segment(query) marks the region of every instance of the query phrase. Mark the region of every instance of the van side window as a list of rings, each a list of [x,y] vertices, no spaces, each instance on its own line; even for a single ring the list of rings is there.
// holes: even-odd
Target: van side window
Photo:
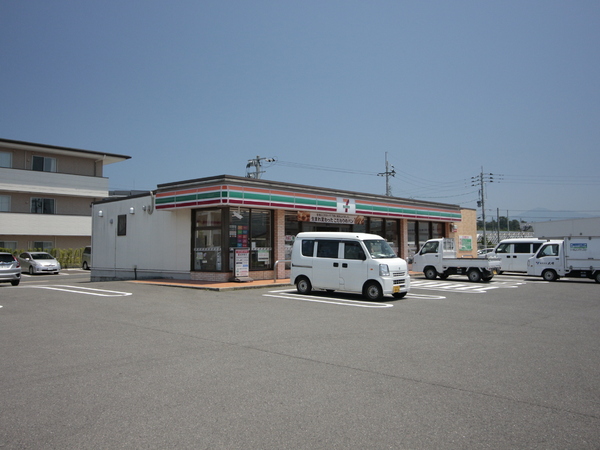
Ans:
[[[314,253],[314,247],[315,241],[313,240],[303,240],[302,243],[301,251],[303,256],[305,256],[312,257]]]
[[[326,258],[338,258],[338,253],[339,241],[331,240],[317,240],[317,257]]]
[[[536,243],[534,244],[533,245],[533,253],[536,253],[539,249],[541,247],[542,243]]]
[[[345,242],[344,249],[344,258],[354,260],[365,260],[366,258],[365,254],[361,246],[358,242]]]
[[[514,246],[514,253],[531,253],[530,248],[531,243],[515,243]]]
[[[508,251],[510,247],[511,244],[503,243],[505,244],[500,244],[496,250],[496,253],[508,253]]]

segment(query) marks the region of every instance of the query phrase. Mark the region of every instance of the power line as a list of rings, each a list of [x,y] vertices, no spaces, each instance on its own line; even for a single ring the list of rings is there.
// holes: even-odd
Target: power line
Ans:
[[[314,165],[308,164],[283,161],[276,159],[274,164],[287,167],[303,169],[314,170],[328,171],[342,173],[355,174],[369,176],[377,176],[376,172],[361,171],[357,170],[337,168],[331,167]]]

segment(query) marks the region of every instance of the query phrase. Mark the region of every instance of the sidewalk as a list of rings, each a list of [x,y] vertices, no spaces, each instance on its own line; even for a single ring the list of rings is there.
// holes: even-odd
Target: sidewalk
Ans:
[[[213,291],[225,291],[245,289],[249,289],[284,286],[292,286],[289,278],[287,279],[278,279],[277,281],[269,280],[255,280],[247,282],[214,282],[187,280],[163,279],[131,280],[128,282],[143,284],[148,284],[166,286],[197,289]]]
[[[163,279],[128,280],[128,282],[134,283],[166,286],[214,291],[229,291],[234,290],[279,287],[293,286],[289,278],[288,279],[266,280],[255,280],[247,282],[214,282],[187,280]],[[411,277],[422,274],[418,272],[410,272]]]

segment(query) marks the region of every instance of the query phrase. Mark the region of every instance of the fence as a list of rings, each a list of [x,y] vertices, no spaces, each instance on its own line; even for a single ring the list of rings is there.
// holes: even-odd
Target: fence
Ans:
[[[493,231],[486,231],[486,240],[487,242],[484,246],[483,239],[483,232],[478,230],[477,237],[478,246],[482,248],[494,247],[501,241],[505,239],[524,238],[534,238],[534,232],[514,231],[499,231],[501,232]]]

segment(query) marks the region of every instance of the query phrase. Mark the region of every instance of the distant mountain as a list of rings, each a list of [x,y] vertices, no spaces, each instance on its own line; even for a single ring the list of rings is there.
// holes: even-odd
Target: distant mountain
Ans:
[[[518,219],[527,222],[538,222],[554,220],[562,220],[580,218],[588,218],[593,217],[591,215],[574,211],[556,211],[543,208],[537,208],[518,214],[516,214],[509,219]]]

